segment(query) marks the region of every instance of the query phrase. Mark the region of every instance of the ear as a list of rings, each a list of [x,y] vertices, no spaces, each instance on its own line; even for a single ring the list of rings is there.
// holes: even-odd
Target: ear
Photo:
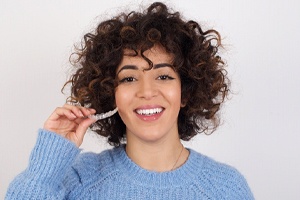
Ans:
[[[187,99],[185,98],[181,100],[181,105],[180,103],[181,108],[185,107],[187,103]]]

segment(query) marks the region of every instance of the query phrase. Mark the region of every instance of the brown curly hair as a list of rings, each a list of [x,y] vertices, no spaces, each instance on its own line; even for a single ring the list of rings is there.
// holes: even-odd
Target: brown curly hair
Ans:
[[[147,57],[143,56],[143,52],[158,44],[164,47],[167,52],[175,55],[173,63],[174,69],[180,76],[182,86],[182,101],[185,106],[181,108],[178,118],[178,127],[180,138],[187,141],[198,133],[204,132],[208,134],[214,131],[219,124],[219,118],[217,112],[227,96],[229,89],[229,81],[227,77],[227,72],[224,68],[225,64],[219,55],[219,50],[221,46],[221,39],[219,33],[212,29],[203,31],[200,25],[194,21],[185,21],[181,16],[179,12],[171,12],[164,3],[157,2],[152,4],[143,12],[137,12],[123,13],[109,20],[104,21],[99,24],[94,32],[85,34],[83,44],[73,55],[76,55],[76,60],[71,56],[73,64],[77,67],[75,72],[66,83],[64,87],[70,83],[71,85],[71,95],[67,101],[94,108],[99,113],[106,112],[115,108],[115,98],[114,91],[117,86],[116,75],[116,70],[123,57],[124,49],[131,49],[138,55],[139,50],[143,58],[147,60],[151,67],[151,61]],[[97,121],[91,128],[97,128],[96,132],[100,135],[107,137],[110,144],[118,147],[125,138],[127,128],[117,113],[111,117],[106,119]]]

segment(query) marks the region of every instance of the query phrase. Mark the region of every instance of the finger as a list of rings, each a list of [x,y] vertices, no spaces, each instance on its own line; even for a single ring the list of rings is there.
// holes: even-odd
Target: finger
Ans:
[[[81,111],[84,115],[86,117],[90,115],[92,115],[96,113],[96,110],[91,108],[89,108],[81,107],[81,109],[80,107]]]
[[[83,106],[75,106],[67,104],[65,104],[64,107],[70,110],[72,110],[73,113],[78,117],[82,117],[82,118],[90,115],[95,113],[96,111],[95,109],[82,107]]]
[[[49,120],[57,120],[61,117],[65,117],[69,119],[69,120],[73,120],[77,118],[78,116],[77,117],[73,111],[72,113],[72,110],[67,109],[63,107],[59,107],[57,108],[56,108],[54,112],[50,115]]]
[[[87,130],[91,124],[95,122],[95,120],[93,119],[87,118],[83,120],[78,126],[75,133],[76,137],[76,141],[77,140],[75,143],[78,147],[82,144],[84,136],[87,131]]]
[[[77,117],[82,117],[83,119],[84,115],[81,110],[81,107],[80,106],[76,106],[67,104],[66,103],[63,107],[67,109],[72,111]]]

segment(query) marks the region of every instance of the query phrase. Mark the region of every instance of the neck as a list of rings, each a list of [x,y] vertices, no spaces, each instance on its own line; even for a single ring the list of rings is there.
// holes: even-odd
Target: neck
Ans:
[[[138,165],[143,168],[148,170],[160,172],[169,171],[177,168],[181,166],[186,160],[188,156],[189,152],[185,149],[181,143],[179,138],[174,141],[162,141],[158,143],[135,142],[131,142],[127,140],[126,152],[129,158]]]

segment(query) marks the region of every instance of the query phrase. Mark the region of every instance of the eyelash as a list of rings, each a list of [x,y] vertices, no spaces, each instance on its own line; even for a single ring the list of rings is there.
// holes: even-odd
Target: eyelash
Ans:
[[[173,80],[174,78],[169,75],[165,74],[158,76],[159,80]],[[162,79],[162,77],[163,77],[163,78]]]
[[[160,80],[166,81],[167,80],[173,80],[174,78],[169,75],[165,74],[161,75],[159,75],[157,79]],[[122,83],[126,83],[133,82],[135,78],[131,76],[127,76],[129,77],[125,77],[118,82]]]

